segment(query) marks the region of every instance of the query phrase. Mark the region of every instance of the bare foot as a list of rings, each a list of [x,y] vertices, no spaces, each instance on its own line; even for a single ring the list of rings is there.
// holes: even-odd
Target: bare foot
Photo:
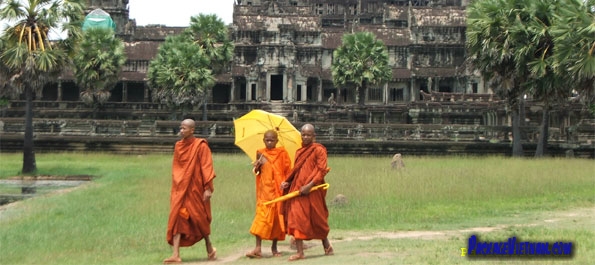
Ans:
[[[213,247],[212,249],[213,249],[211,253],[208,253],[208,260],[211,261],[217,260],[216,259],[216,248]]]
[[[261,258],[262,256],[261,252],[256,250],[253,250],[253,251],[246,253],[245,256],[251,258]]]
[[[175,257],[173,256],[168,258],[163,261],[164,264],[174,264],[181,263],[182,261],[180,257]]]
[[[334,251],[332,246],[327,247],[329,248],[324,249],[325,253],[325,255],[334,255]]]
[[[301,254],[293,254],[295,255],[291,255],[288,260],[289,261],[296,261],[301,259],[305,259],[305,255]]]

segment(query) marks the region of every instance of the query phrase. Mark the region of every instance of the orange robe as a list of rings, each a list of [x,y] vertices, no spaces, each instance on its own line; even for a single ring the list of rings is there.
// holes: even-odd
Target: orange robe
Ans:
[[[263,155],[264,164],[261,165],[259,170],[260,172],[256,177],[256,195],[257,199],[256,212],[252,225],[250,229],[250,233],[263,239],[268,240],[285,240],[285,232],[284,221],[281,209],[281,202],[265,206],[262,204],[268,201],[272,200],[282,195],[281,184],[285,179],[291,169],[291,161],[287,151],[282,147],[278,147],[273,149],[269,149],[265,148],[257,151]]]
[[[192,137],[178,141],[175,146],[173,159],[172,172],[172,182],[170,202],[170,212],[168,222],[166,238],[169,244],[173,246],[173,235],[180,233],[181,235],[180,246],[191,246],[210,234],[210,225],[212,218],[210,201],[203,202],[203,194],[206,189],[213,191],[213,180],[215,176],[212,159],[211,152],[206,140]]]
[[[318,189],[305,196],[301,195],[286,201],[287,207],[287,233],[298,239],[326,239],[330,230],[328,224],[328,218],[329,214],[325,200],[326,190],[322,189]],[[327,153],[326,148],[322,145],[317,143],[313,143],[297,150],[294,168],[287,180],[290,184],[289,192],[298,191],[303,186],[313,181],[315,186],[325,183],[324,176],[328,173],[327,162]]]

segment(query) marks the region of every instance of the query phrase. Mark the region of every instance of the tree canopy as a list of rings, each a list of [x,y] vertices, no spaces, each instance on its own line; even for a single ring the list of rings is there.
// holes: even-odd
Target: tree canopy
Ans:
[[[365,101],[365,93],[368,85],[379,85],[390,80],[392,72],[389,62],[388,52],[386,47],[382,41],[377,39],[371,32],[359,32],[357,33],[344,35],[342,39],[342,43],[333,53],[333,61],[331,67],[333,82],[336,87],[344,86],[350,84],[354,84],[358,93],[358,101],[362,106]]]
[[[25,117],[25,131],[23,153],[23,166],[22,173],[30,173],[37,170],[33,148],[33,128],[32,124],[33,112],[32,101],[34,92],[41,90],[46,83],[56,79],[58,75],[68,64],[80,37],[81,27],[84,16],[84,0],[10,0],[5,2],[0,2],[0,21],[7,22],[7,27],[1,36],[3,45],[1,50],[0,59],[7,68],[10,78],[10,86],[3,86],[12,90],[10,95],[16,95],[25,94],[27,101]],[[61,40],[53,41],[49,38],[50,32],[66,32],[67,38]]]
[[[188,34],[182,34],[180,35],[167,37],[165,41],[160,47],[158,53],[155,58],[151,61],[147,75],[148,79],[148,85],[152,88],[154,98],[168,105],[172,110],[179,109],[186,111],[192,109],[192,106],[202,104],[207,89],[213,86],[215,82],[210,66],[211,62],[201,47],[194,44],[192,37]]]
[[[150,63],[148,74],[148,85],[153,91],[154,99],[167,104],[172,111],[181,110],[184,114],[197,105],[201,105],[206,108],[208,90],[215,85],[215,75],[224,71],[231,61],[233,53],[233,45],[228,35],[228,31],[222,20],[215,15],[202,15],[191,17],[191,25],[180,35],[167,37],[165,42],[160,47],[157,55]],[[206,113],[202,119],[206,119]]]
[[[122,67],[126,61],[126,57],[122,40],[114,36],[114,32],[109,28],[89,28],[83,32],[83,39],[80,44],[78,51],[73,59],[75,80],[76,84],[81,88],[80,98],[86,103],[91,105],[96,104],[101,105],[109,99],[110,95],[110,91],[117,83]]]

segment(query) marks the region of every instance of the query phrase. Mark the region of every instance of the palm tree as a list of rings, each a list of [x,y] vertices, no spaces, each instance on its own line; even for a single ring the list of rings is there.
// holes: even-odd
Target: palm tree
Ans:
[[[68,63],[80,34],[80,29],[84,16],[84,0],[9,0],[0,8],[0,20],[10,23],[2,36],[4,44],[0,58],[12,73],[11,78],[11,84],[14,94],[25,94],[26,100],[25,129],[23,153],[23,162],[22,173],[33,173],[37,170],[34,152],[33,133],[33,108],[32,104],[34,92],[41,90],[46,83],[57,78],[62,69]],[[56,42],[50,41],[49,34],[62,31],[66,32],[68,38]]]
[[[484,0],[473,2],[467,9],[467,30],[466,34],[467,58],[471,66],[480,72],[484,78],[490,82],[497,94],[506,99],[512,115],[513,149],[512,156],[523,156],[520,125],[519,104],[527,90],[529,73],[528,62],[535,56],[531,52],[534,44],[530,35],[524,30],[525,26],[532,18],[531,14],[526,7],[533,0]]]
[[[191,34],[196,44],[200,46],[211,62],[211,69],[214,75],[220,74],[226,71],[226,67],[230,65],[233,54],[233,44],[229,37],[228,30],[223,21],[214,14],[210,15],[200,14],[196,16],[191,17],[190,27],[186,31]],[[205,94],[204,101],[202,102],[203,110],[203,115],[202,120],[207,121],[207,98],[208,94]],[[203,133],[207,133],[207,129],[205,126]]]
[[[110,91],[116,84],[123,65],[126,61],[126,57],[124,51],[124,45],[122,41],[114,36],[113,30],[109,28],[92,28],[84,31],[83,35],[83,39],[73,61],[75,80],[78,86],[84,90],[80,94],[81,99],[86,103],[94,107],[94,118],[98,108],[109,99],[111,93]]]
[[[551,31],[553,36],[554,48],[555,70],[561,74],[570,77],[570,82],[566,85],[576,88],[580,95],[581,101],[589,107],[595,116],[595,0],[565,0],[560,3],[558,11],[554,18],[554,24]]]
[[[11,92],[14,90],[10,88],[10,78],[11,78],[9,69],[8,68],[1,59],[0,62],[0,99],[7,98],[9,97]],[[2,54],[4,50],[4,40],[0,38],[0,54]]]
[[[176,111],[181,110],[184,117],[191,108],[195,105],[200,104],[204,99],[207,89],[213,86],[215,82],[214,77],[210,69],[210,61],[201,47],[195,44],[191,35],[187,33],[183,33],[179,35],[167,37],[164,43],[159,47],[158,54],[150,63],[147,75],[149,87],[153,90],[154,99],[166,104],[173,112],[173,119],[177,119]]]
[[[556,60],[556,47],[558,46],[554,41],[554,32],[552,31],[559,22],[556,17],[561,8],[576,2],[572,1],[550,1],[540,0],[529,2],[526,8],[527,12],[531,14],[532,19],[527,22],[521,29],[531,37],[531,41],[534,45],[523,48],[524,54],[528,56],[528,63],[530,74],[531,84],[529,87],[534,99],[540,100],[543,104],[542,120],[537,145],[535,152],[535,157],[542,157],[546,153],[549,134],[549,115],[553,104],[566,102],[572,91],[572,86],[568,86],[574,81],[572,75],[566,74],[567,70],[558,67],[559,63]]]
[[[226,67],[230,64],[233,54],[234,47],[229,35],[228,30],[223,21],[214,14],[210,15],[199,14],[198,16],[192,16],[190,26],[186,29],[192,36],[196,44],[200,46],[204,51],[206,56],[210,59],[214,74],[219,74],[226,71]]]
[[[337,87],[337,98],[340,98],[340,86],[344,86],[348,84],[354,84],[358,97],[358,102],[361,106],[365,104],[365,94],[369,85],[378,85],[383,83],[389,81],[392,75],[387,49],[383,42],[379,40],[370,32],[359,32],[357,33],[344,35],[342,39],[342,43],[333,53],[333,60],[331,68],[334,86]]]

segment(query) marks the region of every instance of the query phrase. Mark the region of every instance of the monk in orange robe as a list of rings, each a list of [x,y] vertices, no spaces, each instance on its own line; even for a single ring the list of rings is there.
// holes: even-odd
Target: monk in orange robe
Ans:
[[[169,244],[173,246],[173,255],[163,261],[167,264],[182,262],[179,252],[180,246],[184,247],[191,246],[204,239],[209,260],[216,260],[216,249],[212,246],[209,236],[211,231],[210,226],[212,218],[210,200],[213,190],[214,192],[213,181],[215,177],[211,151],[206,140],[194,137],[195,122],[190,119],[186,119],[181,122],[180,131],[181,140],[176,143],[173,156],[172,175],[172,182],[170,202],[170,212],[168,222],[166,239]]]
[[[277,247],[277,241],[285,239],[285,232],[283,215],[281,209],[281,202],[265,206],[263,203],[274,199],[282,195],[281,184],[285,179],[291,169],[291,161],[288,153],[284,147],[276,147],[278,140],[278,134],[273,130],[267,130],[264,135],[263,141],[266,147],[257,151],[257,159],[254,163],[253,171],[256,175],[256,194],[257,198],[256,213],[250,231],[256,238],[256,248],[250,252],[246,253],[246,256],[252,258],[258,258],[262,257],[261,246],[263,240],[272,240],[272,245],[271,249],[274,257],[282,256]]]
[[[299,191],[300,195],[285,202],[286,204],[287,233],[294,236],[297,250],[297,254],[290,256],[289,260],[292,261],[305,258],[303,244],[303,240],[320,239],[326,255],[333,255],[334,251],[328,239],[328,234],[330,230],[328,223],[328,218],[329,214],[325,200],[326,190],[320,189],[310,192],[311,187],[325,183],[324,177],[328,173],[329,169],[327,166],[327,152],[324,146],[315,142],[315,130],[312,124],[306,124],[301,128],[302,148],[297,150],[295,159],[294,168],[286,180],[282,183],[281,188],[285,189],[289,188],[288,192]]]

